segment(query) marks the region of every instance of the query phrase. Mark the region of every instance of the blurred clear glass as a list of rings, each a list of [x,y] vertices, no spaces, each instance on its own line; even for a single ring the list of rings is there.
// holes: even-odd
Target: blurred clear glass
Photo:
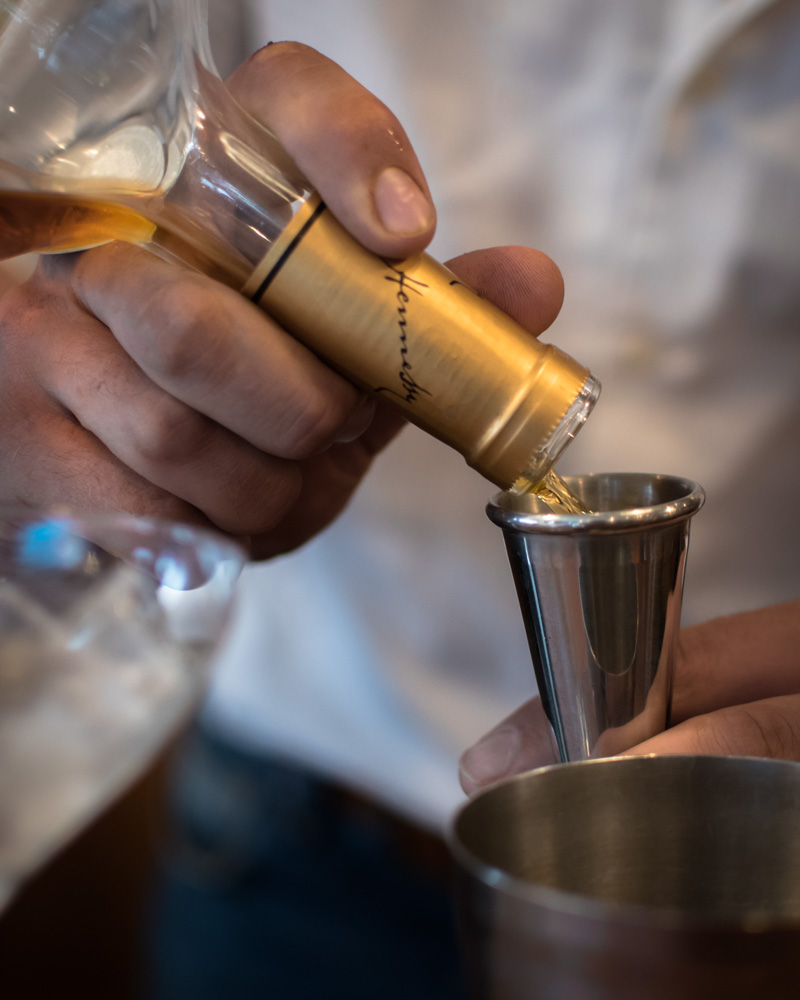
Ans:
[[[223,634],[245,553],[233,541],[200,528],[123,515],[64,516],[0,506],[0,853],[0,911],[7,904],[23,881],[80,831],[135,780],[193,710],[203,692],[213,654]]]

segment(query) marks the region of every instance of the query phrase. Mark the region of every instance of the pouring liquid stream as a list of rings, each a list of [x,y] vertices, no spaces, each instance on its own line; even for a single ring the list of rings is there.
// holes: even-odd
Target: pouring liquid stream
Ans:
[[[541,499],[555,514],[587,514],[592,512],[581,499],[574,494],[563,480],[554,470],[550,469],[545,476],[539,483],[534,485],[524,481],[519,481],[515,486],[513,492],[520,494],[530,493]]]

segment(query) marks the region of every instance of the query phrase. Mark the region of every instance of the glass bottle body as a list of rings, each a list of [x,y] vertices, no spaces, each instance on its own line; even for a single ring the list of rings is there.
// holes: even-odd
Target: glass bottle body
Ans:
[[[470,465],[501,487],[538,482],[591,411],[600,386],[587,370],[552,346],[540,344],[495,308],[469,291],[448,271],[425,254],[403,261],[380,260],[357,244],[335,220],[273,135],[239,107],[217,76],[207,52],[202,6],[191,0],[0,0],[0,227],[0,254],[73,250],[116,239],[145,244],[164,257],[179,260],[247,294],[304,343],[358,385],[401,408],[409,419],[462,453]],[[50,13],[46,40],[41,33],[42,9]],[[20,67],[17,81],[8,76],[9,61]],[[19,102],[20,80],[28,88]]]

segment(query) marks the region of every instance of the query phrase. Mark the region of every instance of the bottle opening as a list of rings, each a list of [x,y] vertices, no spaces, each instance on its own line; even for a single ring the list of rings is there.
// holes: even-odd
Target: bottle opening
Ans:
[[[597,378],[590,373],[585,380],[582,387],[562,419],[557,425],[543,446],[531,458],[530,462],[513,488],[517,489],[519,482],[526,485],[540,482],[584,424],[598,399],[601,391],[601,384]]]

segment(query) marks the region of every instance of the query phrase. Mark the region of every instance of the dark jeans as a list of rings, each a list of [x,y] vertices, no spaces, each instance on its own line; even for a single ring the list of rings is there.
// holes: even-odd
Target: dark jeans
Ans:
[[[454,1000],[462,997],[445,852],[440,842],[298,770],[242,752],[202,732],[193,732],[180,756],[173,787],[173,830],[156,893],[151,956],[154,1000],[296,1000]]]

